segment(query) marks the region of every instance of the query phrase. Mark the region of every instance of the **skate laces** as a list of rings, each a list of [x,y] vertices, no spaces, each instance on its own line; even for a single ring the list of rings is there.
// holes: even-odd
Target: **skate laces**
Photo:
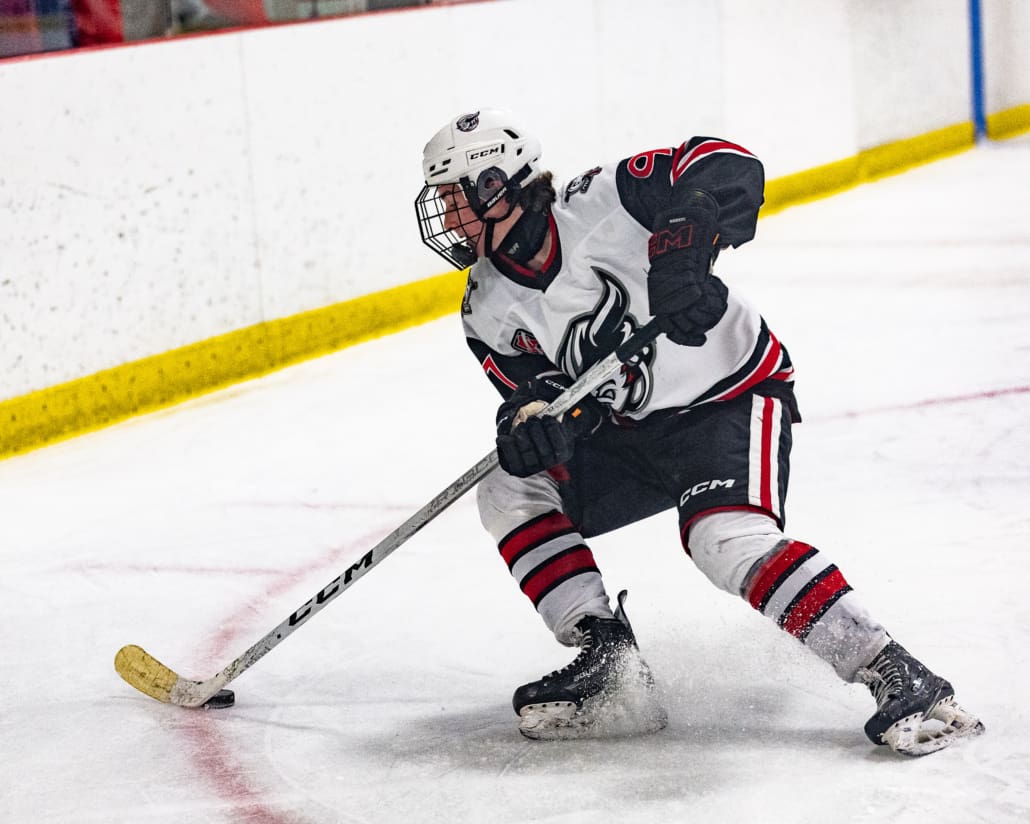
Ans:
[[[579,636],[574,640],[580,648],[578,655],[569,663],[563,667],[550,673],[545,679],[552,679],[556,677],[572,671],[581,666],[589,656],[595,645],[595,640],[593,631],[589,628],[582,630],[577,629],[573,631]]]
[[[636,643],[632,628],[623,607],[628,594],[626,590],[622,590],[617,597],[617,606],[613,618],[608,619],[588,616],[582,619],[573,629],[573,643],[580,648],[580,652],[570,663],[546,676],[544,680],[552,679],[584,667],[587,661],[602,645],[606,633],[600,627],[602,623],[613,622],[626,632],[629,647],[636,648]],[[616,640],[611,643],[612,651],[618,651],[622,644]]]
[[[605,634],[597,625],[603,621],[615,621],[621,626],[626,626],[625,622],[617,619],[596,619],[596,622],[582,628],[577,626],[574,631],[574,641],[580,648],[580,652],[570,663],[546,676],[546,680],[573,672],[586,667],[588,660],[593,656],[599,653],[606,657],[609,653],[604,650],[610,647],[610,654],[617,655],[622,653],[623,644],[618,639],[610,639],[606,644],[604,640]],[[625,648],[629,649],[634,643],[631,635]]]
[[[889,700],[904,694],[904,677],[897,662],[886,656],[882,656],[883,660],[874,662],[864,671],[865,681],[877,704],[878,708],[882,708]]]

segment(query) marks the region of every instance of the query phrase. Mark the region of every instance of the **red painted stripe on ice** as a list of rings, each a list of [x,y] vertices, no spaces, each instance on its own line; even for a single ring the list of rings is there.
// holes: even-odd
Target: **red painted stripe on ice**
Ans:
[[[811,546],[798,541],[791,541],[785,549],[765,563],[753,583],[748,594],[748,600],[753,608],[758,609],[765,595],[773,586],[785,570],[793,564],[803,555],[811,550]]]
[[[219,728],[219,714],[233,711],[229,710],[185,710],[179,729],[188,741],[192,761],[200,777],[209,784],[218,797],[232,806],[231,818],[253,824],[304,824],[304,819],[283,812],[273,807],[279,793],[249,780],[254,774],[253,766],[246,767],[241,763],[236,745],[228,741]],[[260,608],[267,602],[292,590],[318,572],[328,569],[335,569],[361,556],[364,547],[376,544],[391,532],[392,526],[365,535],[346,545],[329,549],[320,559],[288,571],[280,571],[279,577],[258,597],[249,597],[220,624],[220,629],[209,642],[201,657],[211,668],[224,666],[229,655],[242,651],[231,647],[237,644],[242,647],[239,638],[264,611]]]
[[[230,743],[220,730],[216,714],[233,710],[187,710],[178,728],[186,737],[191,764],[210,784],[220,799],[219,806],[228,802],[232,808],[228,816],[229,820],[244,821],[248,824],[302,824],[303,819],[287,815],[271,807],[266,799],[273,802],[277,794],[253,787],[246,778],[254,771],[244,769],[239,763],[236,745]]]
[[[940,406],[978,401],[1030,393],[1030,386],[1017,386],[992,390],[986,390],[962,395],[933,398],[907,403],[877,407],[859,410],[853,410],[812,418],[812,422],[822,422],[853,418],[869,415],[894,412],[909,411]]]
[[[213,566],[161,564],[115,563],[92,562],[70,564],[63,567],[65,571],[80,572],[95,572],[108,571],[144,574],[156,573],[165,574],[204,575],[257,576],[282,575],[282,568],[271,568],[228,566]]]
[[[824,605],[842,589],[848,586],[840,570],[835,570],[817,584],[796,604],[791,613],[783,625],[783,629],[795,637],[799,636],[814,616],[822,609]]]

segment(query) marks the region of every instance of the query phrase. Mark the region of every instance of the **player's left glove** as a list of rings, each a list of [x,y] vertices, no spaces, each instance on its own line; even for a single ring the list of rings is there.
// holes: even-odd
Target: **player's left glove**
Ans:
[[[572,456],[576,440],[594,432],[602,422],[606,408],[592,396],[588,395],[559,417],[541,416],[540,412],[572,384],[572,380],[560,372],[540,374],[520,384],[510,398],[500,405],[497,414],[497,447],[500,466],[507,472],[518,477],[527,477],[568,461]]]
[[[726,312],[728,291],[720,279],[709,273],[718,240],[717,226],[718,204],[707,192],[696,190],[689,193],[684,205],[661,212],[656,217],[648,248],[650,267],[647,280],[650,311],[667,337],[675,343],[688,346],[702,346],[706,340],[706,333],[718,323]]]

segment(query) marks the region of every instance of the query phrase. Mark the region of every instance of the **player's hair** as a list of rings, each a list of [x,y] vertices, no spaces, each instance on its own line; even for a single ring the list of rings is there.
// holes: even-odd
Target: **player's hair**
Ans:
[[[550,171],[542,173],[522,188],[519,194],[519,204],[525,210],[531,212],[549,212],[551,204],[555,202],[557,197],[553,182],[553,175]]]

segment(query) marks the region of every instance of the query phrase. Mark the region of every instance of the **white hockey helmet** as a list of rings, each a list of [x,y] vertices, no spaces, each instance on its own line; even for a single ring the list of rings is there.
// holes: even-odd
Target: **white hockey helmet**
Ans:
[[[510,113],[493,109],[483,109],[456,117],[436,133],[423,150],[424,187],[415,202],[423,242],[460,269],[475,261],[474,241],[443,229],[443,216],[447,209],[436,192],[438,186],[459,184],[471,209],[481,221],[501,219],[511,212],[521,187],[541,174],[539,140],[520,127]],[[484,215],[504,199],[510,205],[503,216],[488,219]]]
[[[529,169],[519,181],[520,185],[539,175],[540,144],[537,139],[518,126],[510,113],[501,110],[485,109],[457,117],[438,131],[424,148],[423,167],[425,182],[430,185],[461,182],[463,177],[475,182],[481,172],[492,167],[498,168],[511,180],[525,167]]]

